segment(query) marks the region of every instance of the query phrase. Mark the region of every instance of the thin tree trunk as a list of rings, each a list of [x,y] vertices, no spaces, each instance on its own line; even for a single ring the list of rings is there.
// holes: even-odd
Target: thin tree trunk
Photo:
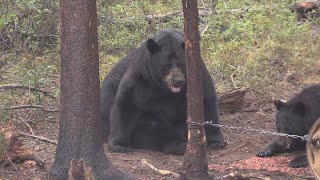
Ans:
[[[113,168],[111,164],[106,157],[103,147],[103,143],[101,135],[100,114],[99,62],[98,51],[97,26],[97,21],[96,0],[61,0],[61,95],[61,106],[59,126],[59,136],[54,165],[49,174],[49,179],[68,179],[68,171],[72,160],[78,162],[81,160],[90,170],[94,179],[119,179],[128,178],[129,176]]]
[[[201,68],[202,60],[200,52],[200,36],[198,28],[199,18],[197,0],[182,0],[183,5],[184,21],[184,38],[186,47],[187,69],[187,89],[188,121],[191,121],[199,123],[204,123],[203,99],[202,76]],[[200,180],[208,179],[208,168],[206,154],[206,141],[204,127],[188,124],[188,142],[185,154],[184,155],[184,178],[187,179],[202,179]]]

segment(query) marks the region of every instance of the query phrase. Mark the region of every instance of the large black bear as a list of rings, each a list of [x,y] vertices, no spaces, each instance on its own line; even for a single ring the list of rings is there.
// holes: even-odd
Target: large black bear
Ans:
[[[278,132],[283,133],[302,136],[308,134],[310,129],[315,121],[320,117],[320,83],[306,88],[302,91],[293,97],[287,102],[279,100],[274,101],[277,110],[276,119],[276,126]],[[257,156],[262,157],[269,157],[279,153],[292,152],[290,151],[306,149],[305,142],[300,139],[296,139],[284,137],[281,137],[271,143],[263,150],[257,153]],[[289,164],[290,167],[303,167],[308,165],[306,154],[302,154],[304,155],[299,156],[292,160]]]
[[[111,152],[127,152],[133,150],[130,148],[140,148],[149,149],[171,154],[183,154],[186,146],[187,139],[186,134],[187,130],[186,121],[187,108],[186,91],[186,60],[185,56],[183,34],[175,30],[169,29],[165,29],[160,31],[155,35],[147,40],[138,48],[119,61],[106,77],[101,88],[101,107],[103,126],[106,140],[108,137],[108,147]],[[204,64],[202,64],[202,71],[205,120],[211,120],[215,123],[219,123],[217,104],[217,98],[213,82]],[[225,145],[224,138],[219,128],[213,127],[205,127],[208,147],[212,149],[217,148],[223,148]]]

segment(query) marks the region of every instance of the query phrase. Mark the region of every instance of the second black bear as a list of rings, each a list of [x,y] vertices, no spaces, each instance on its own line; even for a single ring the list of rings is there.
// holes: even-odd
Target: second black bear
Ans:
[[[306,88],[295,96],[291,98],[288,102],[284,102],[280,100],[275,100],[275,105],[277,110],[276,119],[276,126],[278,132],[283,133],[302,136],[308,134],[310,129],[315,121],[320,117],[320,84],[316,84]],[[294,150],[305,149],[306,145],[301,139],[295,139],[287,137],[281,137],[270,144],[263,150],[257,153],[257,156],[262,157],[267,157],[272,156],[279,153],[290,152]],[[306,155],[302,155],[292,160],[289,164],[290,167],[300,167],[307,166],[308,164]]]
[[[110,151],[115,152],[127,152],[133,150],[130,148],[140,148],[149,149],[171,154],[183,154],[186,146],[187,139],[186,134],[187,130],[186,121],[187,108],[186,91],[186,60],[185,56],[183,34],[175,30],[169,29],[165,29],[148,39],[138,48],[119,61],[106,77],[101,88],[101,108],[103,125],[105,136],[108,140],[108,146]],[[217,103],[217,97],[212,79],[203,62],[202,67],[202,71],[205,120],[211,120],[215,123],[219,123]],[[213,127],[205,127],[207,139],[207,144],[209,148],[223,148],[225,145],[224,138],[219,128]]]

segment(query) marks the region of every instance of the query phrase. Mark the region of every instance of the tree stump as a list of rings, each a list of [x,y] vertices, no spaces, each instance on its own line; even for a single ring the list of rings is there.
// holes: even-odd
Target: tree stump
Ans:
[[[289,9],[293,12],[296,12],[298,17],[298,19],[306,19],[308,18],[307,15],[314,11],[317,13],[316,17],[320,17],[319,16],[320,0],[307,0],[309,1],[297,2],[292,5],[291,5]]]
[[[92,175],[91,167],[87,166],[87,165],[83,159],[78,160],[80,161],[74,160],[72,160],[69,167],[69,171],[68,173],[69,175],[68,180],[94,180],[93,173]]]
[[[45,163],[40,159],[36,157],[32,151],[26,148],[18,138],[20,135],[17,130],[15,126],[11,124],[5,125],[1,123],[0,126],[0,130],[3,135],[3,139],[1,143],[2,144],[0,158],[0,165],[1,167],[6,166],[8,166],[13,163],[23,163],[26,161],[31,160],[29,161],[34,161],[39,168],[44,169],[45,167]]]

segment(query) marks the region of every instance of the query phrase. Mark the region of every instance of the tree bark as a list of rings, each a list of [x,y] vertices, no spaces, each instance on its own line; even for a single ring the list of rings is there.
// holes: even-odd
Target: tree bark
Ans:
[[[103,143],[101,135],[100,103],[98,41],[97,34],[97,21],[96,0],[61,0],[61,95],[61,107],[59,125],[59,136],[54,165],[49,174],[49,179],[68,179],[68,173],[69,167],[72,167],[71,161],[82,161],[91,172],[94,179],[131,179],[129,175],[121,172],[113,167],[106,157],[103,147]]]
[[[200,36],[198,28],[199,20],[199,16],[198,9],[197,0],[182,0],[183,5],[184,21],[184,37],[186,50],[187,66],[187,107],[188,111],[187,115],[188,121],[194,121],[192,122],[202,123],[204,122],[203,99],[202,73],[201,68],[202,60],[200,52]],[[202,126],[193,125],[189,123],[188,126],[188,142],[185,154],[184,155],[184,178],[187,179],[202,179],[200,180],[208,179],[208,167],[206,155],[206,141],[204,127]]]

